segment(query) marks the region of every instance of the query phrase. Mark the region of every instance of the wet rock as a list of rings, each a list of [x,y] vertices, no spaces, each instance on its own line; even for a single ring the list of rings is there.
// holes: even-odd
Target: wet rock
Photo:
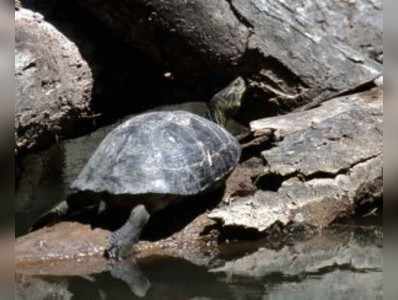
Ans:
[[[90,226],[75,222],[61,222],[25,235],[17,239],[15,249],[15,257],[17,273],[32,275],[45,274],[70,276],[97,273],[107,270],[108,266],[107,260],[103,256],[104,250],[107,245],[107,239],[110,231],[98,228],[94,229]],[[198,265],[207,265],[219,253],[215,248],[216,238],[211,233],[204,233],[205,228],[215,224],[203,214],[182,229],[167,237],[153,241],[143,241],[134,246],[132,258],[140,259],[153,256],[165,256],[182,258]]]
[[[177,80],[196,82],[201,78],[210,78],[227,80],[238,75],[248,74],[251,80],[251,86],[261,93],[260,98],[276,104],[280,109],[289,110],[312,101],[320,102],[357,88],[372,81],[381,74],[381,65],[363,55],[329,33],[320,23],[315,22],[299,9],[300,5],[291,7],[285,1],[235,0],[187,2],[183,1],[147,1],[111,2],[100,0],[87,0],[78,2],[108,25],[115,33],[126,38],[131,45],[142,50],[170,71]],[[333,16],[334,20],[340,19],[341,11],[339,6],[338,17]],[[305,3],[314,5],[315,1],[305,1]],[[380,11],[377,18],[381,18]]]
[[[41,15],[22,8],[15,12],[16,39],[15,66],[16,92],[15,120],[16,150],[18,154],[40,147],[47,146],[55,141],[59,135],[75,130],[85,120],[90,119],[92,113],[91,106],[91,96],[93,85],[92,72],[76,46],[53,26],[46,22]]]
[[[352,214],[362,201],[373,202],[380,200],[382,193],[383,145],[382,114],[382,100],[380,94],[372,92],[335,99],[312,111],[286,115],[252,123],[253,129],[272,129],[280,141],[261,153],[264,163],[264,170],[255,179],[258,189],[254,194],[244,197],[235,197],[230,205],[216,209],[209,214],[210,218],[220,221],[224,226],[237,226],[263,232],[276,223],[287,225],[292,223],[311,225],[319,228],[327,226],[337,218]],[[335,112],[330,108],[339,107]],[[326,114],[327,109],[331,114]]]
[[[16,251],[16,264],[17,268],[22,264],[26,266],[46,262],[45,267],[54,270],[60,270],[59,266],[50,262],[78,260],[83,258],[96,256],[101,258],[106,245],[106,239],[109,232],[101,229],[91,229],[91,226],[75,223],[62,222],[52,227],[47,227],[22,237],[17,240]],[[63,268],[63,273],[76,272],[76,267]],[[44,273],[44,269],[40,272]]]

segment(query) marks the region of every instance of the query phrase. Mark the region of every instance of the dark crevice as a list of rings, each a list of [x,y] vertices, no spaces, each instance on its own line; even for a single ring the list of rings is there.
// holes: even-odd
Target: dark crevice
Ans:
[[[31,63],[24,67],[22,70],[25,71],[29,70],[29,69],[37,67],[37,66],[36,62],[31,62]]]
[[[332,98],[334,98],[346,96],[348,96],[365,92],[377,87],[377,86],[374,81],[375,80],[372,80],[356,87],[355,88],[344,92]]]
[[[352,164],[348,167],[347,168],[343,168],[334,173],[333,172],[319,171],[318,171],[306,176],[306,175],[299,173],[295,176],[301,176],[298,178],[302,178],[306,181],[309,181],[315,179],[335,179],[337,176],[342,175],[348,175],[351,171],[354,168],[358,165],[365,163],[379,156],[381,154],[377,154],[366,158],[364,158]]]
[[[337,94],[330,98],[320,98],[312,102],[310,102],[302,106],[301,106],[294,110],[294,112],[300,112],[305,111],[316,108],[322,105],[322,103],[332,99],[336,99],[336,98],[349,96],[366,92],[371,90],[377,86],[374,81],[374,80],[370,81],[369,81],[357,86],[353,89],[347,90],[341,93],[337,93]],[[337,90],[332,90],[335,91]]]
[[[235,6],[233,3],[233,0],[226,0],[229,5],[231,9],[231,10],[235,16],[239,21],[241,23],[250,30],[254,29],[254,27],[252,23],[244,16],[243,16]],[[250,39],[250,35],[249,38],[247,39]]]
[[[252,228],[245,228],[241,226],[225,226],[220,222],[210,228],[215,229],[219,232],[218,239],[218,244],[223,244],[228,241],[230,243],[236,241],[261,241],[261,245],[266,247],[268,249],[279,251],[284,247],[293,245],[300,241],[304,241],[313,237],[318,231],[315,227],[305,224],[300,224],[291,222],[285,225],[277,221],[264,231],[261,232]]]
[[[249,82],[249,91],[244,109],[241,114],[240,118],[247,121],[283,114],[291,111],[300,105],[304,101],[303,97],[310,87],[288,67],[278,59],[272,56],[266,56],[257,48],[252,48],[247,50],[241,60],[241,64],[245,70],[243,70]]]
[[[262,155],[260,154],[264,151],[266,151],[274,147],[276,142],[273,135],[266,141],[264,141],[258,144],[254,142],[252,145],[247,146],[243,148],[241,156],[241,162],[246,161],[253,157],[257,157],[263,159]],[[241,144],[245,144],[243,143],[241,142]]]
[[[351,171],[354,168],[358,165],[365,163],[376,158],[381,154],[377,154],[372,156],[362,159],[350,165],[349,167],[341,169],[336,172],[317,171],[308,175],[303,174],[299,171],[294,172],[283,176],[279,174],[270,172],[259,177],[254,182],[257,187],[262,190],[278,192],[283,183],[284,182],[292,178],[297,178],[303,182],[307,182],[316,179],[334,179],[340,175],[348,175]]]
[[[282,184],[286,179],[286,178],[281,175],[275,174],[267,174],[265,175],[260,177],[255,180],[255,184],[258,189],[263,190],[272,191],[276,192],[281,188]]]

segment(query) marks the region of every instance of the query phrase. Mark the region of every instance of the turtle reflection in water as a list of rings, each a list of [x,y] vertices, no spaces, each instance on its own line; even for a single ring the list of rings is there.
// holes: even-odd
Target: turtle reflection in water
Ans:
[[[113,206],[131,209],[130,216],[122,227],[111,233],[105,255],[109,258],[119,259],[127,256],[133,244],[139,240],[140,234],[152,214],[172,203],[184,199],[188,196],[198,195],[213,189],[220,185],[239,163],[241,148],[235,137],[222,127],[239,109],[245,88],[244,80],[239,78],[214,97],[210,103],[209,120],[189,112],[179,111],[168,111],[151,112],[136,116],[123,123],[106,136],[72,185],[72,190],[78,193],[83,192],[89,193],[97,204],[99,211]],[[67,202],[63,202],[49,213],[63,216],[68,215],[77,209],[82,209],[83,201],[79,204],[79,197],[70,197]]]

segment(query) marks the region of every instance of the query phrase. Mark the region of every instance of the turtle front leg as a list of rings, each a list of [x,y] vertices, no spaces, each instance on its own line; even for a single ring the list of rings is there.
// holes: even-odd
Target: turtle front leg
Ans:
[[[139,205],[132,210],[128,219],[122,227],[115,231],[111,233],[108,239],[108,247],[105,251],[105,255],[107,258],[119,260],[127,257],[133,245],[138,242],[142,231],[149,219],[150,215],[146,209],[144,205]]]

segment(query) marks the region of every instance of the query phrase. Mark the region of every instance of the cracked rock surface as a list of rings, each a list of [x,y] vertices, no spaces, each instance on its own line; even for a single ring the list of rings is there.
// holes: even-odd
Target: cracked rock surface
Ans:
[[[356,0],[352,1],[336,0],[316,1],[318,0],[285,0],[286,5],[297,13],[298,16],[305,16],[315,27],[319,27],[323,30],[325,34],[331,35],[353,47],[355,49],[360,51],[376,61],[382,62],[383,58],[383,17],[381,12],[383,11],[383,1],[379,0]]]
[[[363,94],[338,98],[310,111],[262,120],[255,123],[255,128],[272,129],[279,139],[271,148],[260,153],[265,163],[263,169],[257,176],[258,190],[251,195],[232,199],[232,205],[217,208],[209,214],[210,218],[220,221],[225,226],[235,226],[264,231],[277,223],[285,225],[292,223],[311,225],[317,227],[325,227],[339,217],[352,214],[361,203],[380,200],[382,193],[382,176],[383,160],[382,156],[383,136],[382,95],[378,92],[372,91]],[[327,117],[324,112],[337,104],[341,108],[333,112]],[[297,126],[289,118],[302,120]]]

